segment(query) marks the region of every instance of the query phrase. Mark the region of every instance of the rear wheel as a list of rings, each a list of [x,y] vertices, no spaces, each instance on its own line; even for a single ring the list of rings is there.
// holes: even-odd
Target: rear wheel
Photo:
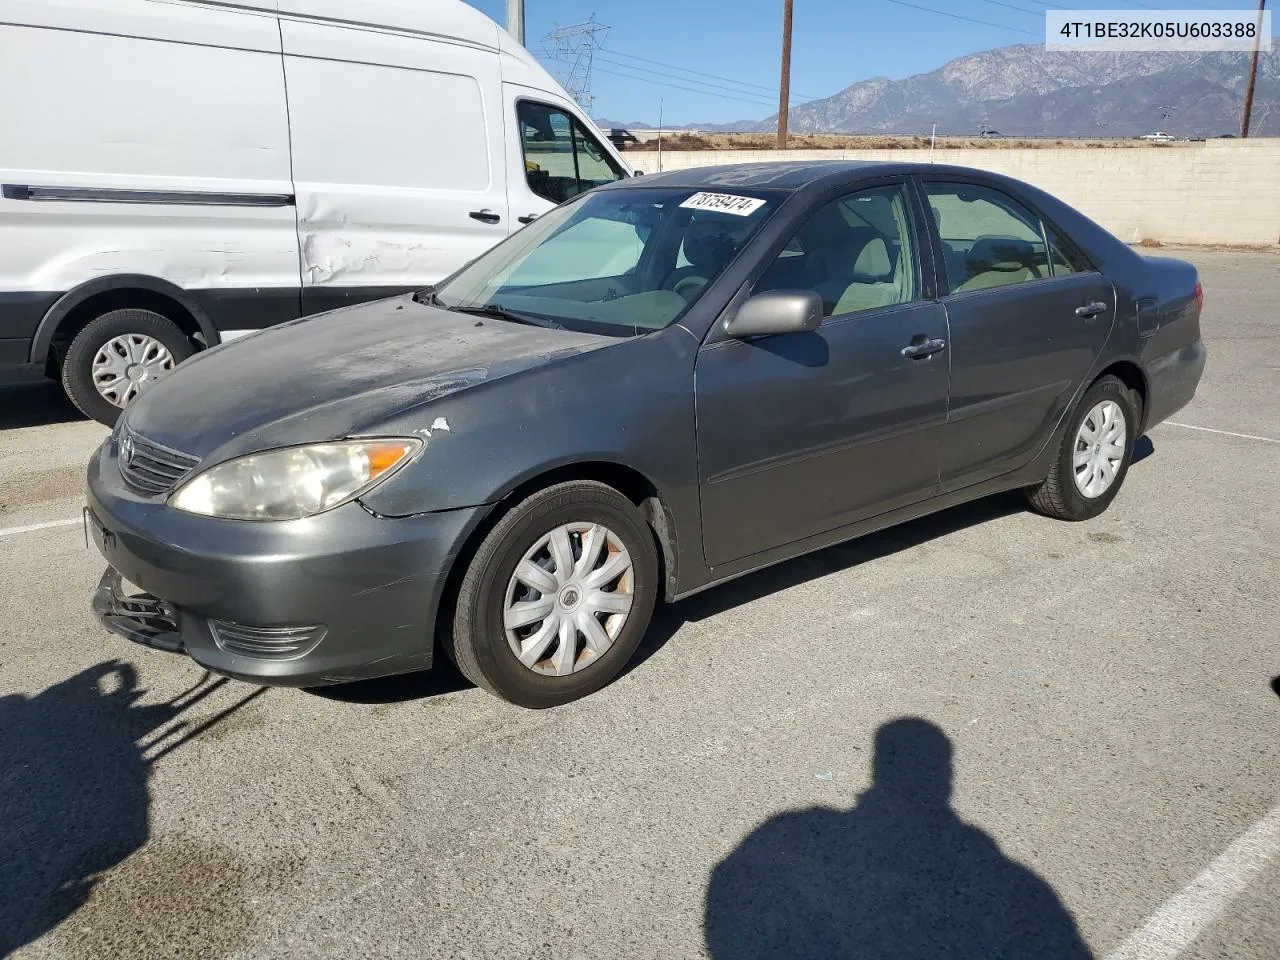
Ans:
[[[577,481],[555,485],[526,499],[505,516],[485,538],[466,572],[460,588],[448,650],[461,672],[477,685],[517,705],[532,708],[552,707],[584,697],[609,683],[629,661],[649,625],[656,599],[659,566],[653,537],[636,506],[611,488],[595,482]]]
[[[175,366],[194,352],[191,342],[179,328],[165,317],[152,311],[139,309],[118,309],[101,315],[85,326],[73,339],[62,366],[62,383],[69,397],[82,413],[108,426],[113,425],[126,405],[156,381],[168,375]]]
[[[1036,511],[1055,518],[1074,521],[1091,519],[1104,512],[1119,493],[1132,458],[1140,412],[1132,391],[1116,377],[1105,376],[1092,385],[1076,407],[1048,476],[1042,483],[1027,490],[1028,499]]]

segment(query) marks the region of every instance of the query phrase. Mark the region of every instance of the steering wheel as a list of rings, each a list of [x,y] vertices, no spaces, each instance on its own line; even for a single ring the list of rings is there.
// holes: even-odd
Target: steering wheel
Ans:
[[[673,290],[687,301],[691,301],[706,287],[709,282],[707,278],[691,275],[683,278],[674,285]]]

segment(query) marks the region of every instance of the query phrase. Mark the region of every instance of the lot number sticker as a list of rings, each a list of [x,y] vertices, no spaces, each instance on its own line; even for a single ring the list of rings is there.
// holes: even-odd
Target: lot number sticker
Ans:
[[[679,206],[683,208],[721,212],[741,216],[749,216],[761,207],[765,205],[767,201],[760,199],[724,194],[699,192],[690,197]]]

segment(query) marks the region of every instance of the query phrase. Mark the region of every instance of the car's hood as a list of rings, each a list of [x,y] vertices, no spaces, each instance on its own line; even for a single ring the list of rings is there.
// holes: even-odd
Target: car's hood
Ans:
[[[357,306],[277,326],[197,355],[136,400],[124,416],[130,429],[147,439],[202,458],[218,453],[218,460],[272,447],[358,435],[390,417],[435,399],[478,384],[619,342],[615,338],[521,325],[506,321],[459,314],[419,304],[407,296]]]

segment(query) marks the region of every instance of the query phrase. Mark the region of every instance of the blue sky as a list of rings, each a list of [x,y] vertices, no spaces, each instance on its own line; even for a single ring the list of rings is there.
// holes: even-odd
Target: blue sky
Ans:
[[[776,111],[783,0],[526,0],[526,45],[555,73],[556,65],[546,60],[542,38],[557,25],[578,24],[592,17],[611,28],[598,55],[592,83],[593,115],[625,122],[658,120],[659,98],[664,100],[664,121],[673,124],[761,119]],[[792,101],[829,96],[860,80],[882,75],[896,79],[937,68],[952,58],[1012,43],[1044,42],[1044,9],[1257,9],[1255,0],[1091,0],[900,0],[794,0]],[[502,24],[505,18],[505,0],[467,0]],[[926,7],[985,23],[973,23],[916,8]]]

